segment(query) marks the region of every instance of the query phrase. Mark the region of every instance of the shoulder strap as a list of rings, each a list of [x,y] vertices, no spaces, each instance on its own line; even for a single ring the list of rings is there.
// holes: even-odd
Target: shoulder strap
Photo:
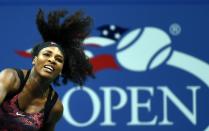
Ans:
[[[17,73],[20,80],[20,87],[22,87],[24,83],[24,76],[23,71],[19,69],[13,68]]]
[[[21,86],[24,86],[26,82],[27,81],[30,74],[31,70],[28,70],[25,78],[24,79],[23,85]]]
[[[15,69],[17,72],[20,79],[21,84],[20,82],[20,87],[18,91],[19,92],[22,90],[30,74],[30,70],[28,70],[26,75],[24,78],[24,74],[23,71],[19,69]]]
[[[51,86],[50,87],[50,88],[46,103],[45,102],[44,115],[44,123],[48,120],[49,114],[51,110],[55,104],[58,98],[58,94],[54,91],[53,99],[52,97],[51,99],[53,90]]]

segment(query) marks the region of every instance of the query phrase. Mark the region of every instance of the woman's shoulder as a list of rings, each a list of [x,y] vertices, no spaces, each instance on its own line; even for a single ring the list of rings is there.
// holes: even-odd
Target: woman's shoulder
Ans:
[[[15,73],[15,69],[11,68],[6,68],[2,70],[1,70],[0,74],[6,74],[4,75],[9,74]]]
[[[57,117],[60,117],[62,115],[63,111],[63,105],[60,99],[58,98],[51,111],[54,115],[55,113]]]
[[[0,73],[0,84],[5,88],[8,90],[8,94],[10,92],[14,92],[18,90],[21,83],[21,81],[18,74],[17,70],[13,68],[7,68],[3,69]],[[22,70],[23,71],[23,75],[25,74],[24,72],[26,71]]]
[[[28,70],[27,69],[23,69],[11,68],[6,68],[0,71],[0,75],[5,77],[6,76],[10,76],[12,78],[19,78],[18,73],[18,71],[22,72],[24,76],[27,74]]]
[[[60,113],[61,112],[62,114],[63,110],[63,105],[60,99],[59,100],[59,96],[57,92],[55,92],[57,91],[53,89],[51,85],[52,93],[53,91],[52,96],[53,98],[57,98],[54,100],[56,100],[51,110],[51,112],[56,113]]]
[[[54,125],[59,121],[62,116],[63,112],[63,105],[60,99],[58,98],[56,102],[50,112],[49,115],[47,122],[48,123]]]

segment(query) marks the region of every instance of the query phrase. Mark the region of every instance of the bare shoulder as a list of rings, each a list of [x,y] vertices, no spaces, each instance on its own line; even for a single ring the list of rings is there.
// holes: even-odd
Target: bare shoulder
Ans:
[[[0,72],[0,81],[1,87],[5,88],[8,92],[14,91],[19,87],[20,83],[20,81],[17,73],[14,69],[8,68],[5,69]]]
[[[56,124],[60,119],[62,116],[63,110],[63,106],[60,100],[58,99],[55,104],[53,108],[52,108],[50,113],[48,119],[43,128],[43,130],[48,131],[54,131],[55,129]]]
[[[5,76],[12,77],[14,76],[16,71],[14,69],[10,68],[5,68],[7,69],[3,69],[0,73],[0,76],[4,76],[5,78]]]
[[[63,105],[61,101],[59,100],[61,99],[57,99],[56,103],[55,104],[51,110],[51,112],[50,112],[48,121],[51,123],[55,123],[54,124],[62,117],[63,109]]]
[[[53,108],[52,107],[52,112],[59,114],[63,115],[62,114],[63,110],[63,105],[61,101],[59,100],[61,99],[57,99],[57,100]]]

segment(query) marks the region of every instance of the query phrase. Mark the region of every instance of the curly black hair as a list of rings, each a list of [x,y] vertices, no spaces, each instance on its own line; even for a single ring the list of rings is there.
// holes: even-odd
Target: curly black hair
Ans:
[[[85,16],[83,11],[80,10],[70,15],[66,15],[69,13],[65,10],[60,10],[52,11],[48,13],[48,19],[46,22],[45,19],[44,13],[40,8],[37,14],[36,21],[36,22],[38,29],[42,37],[44,42],[54,42],[60,45],[64,51],[65,60],[62,72],[62,76],[63,78],[62,83],[66,84],[68,80],[69,80],[76,84],[83,85],[87,77],[89,76],[94,78],[93,67],[89,60],[89,58],[85,55],[84,50],[84,48],[82,44],[83,40],[90,34],[90,32],[92,25],[92,18],[89,16]],[[55,79],[55,84],[58,85],[59,78]]]

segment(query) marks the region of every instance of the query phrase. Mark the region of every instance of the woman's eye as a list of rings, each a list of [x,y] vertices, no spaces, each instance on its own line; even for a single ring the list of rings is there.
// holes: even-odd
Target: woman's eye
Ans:
[[[45,53],[42,55],[46,56],[50,56],[50,54],[49,53]]]
[[[63,60],[58,58],[56,60],[61,63],[63,63]]]

